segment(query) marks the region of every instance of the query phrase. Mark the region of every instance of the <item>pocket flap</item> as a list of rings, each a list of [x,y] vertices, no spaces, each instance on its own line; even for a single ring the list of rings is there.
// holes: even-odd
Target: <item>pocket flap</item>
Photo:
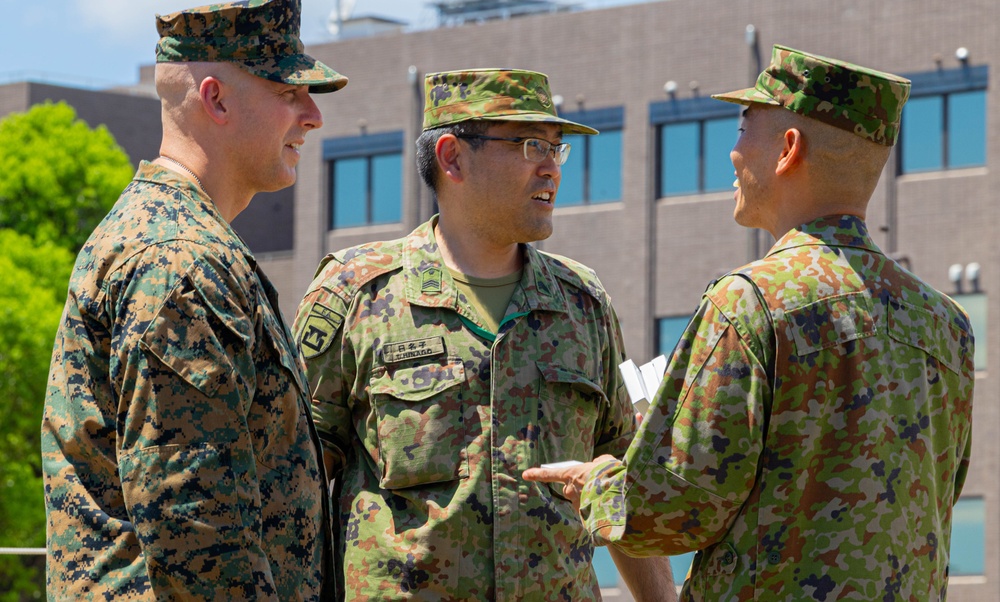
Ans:
[[[802,356],[876,334],[871,298],[867,291],[830,297],[786,312],[783,318],[794,342],[796,353]]]
[[[942,317],[923,309],[893,299],[890,304],[889,313],[889,333],[892,338],[904,344],[923,350],[955,373],[960,373],[965,362],[969,345],[966,339],[968,335],[962,330]]]
[[[595,383],[584,373],[571,369],[562,366],[536,362],[536,364],[544,380],[548,383],[560,383],[567,384],[586,393],[595,393],[599,394],[607,400],[603,390],[599,385]]]
[[[387,395],[398,399],[410,401],[421,401],[444,391],[465,381],[464,363],[459,358],[451,358],[445,364],[435,363],[407,367],[381,366],[374,370],[370,381],[371,395]]]

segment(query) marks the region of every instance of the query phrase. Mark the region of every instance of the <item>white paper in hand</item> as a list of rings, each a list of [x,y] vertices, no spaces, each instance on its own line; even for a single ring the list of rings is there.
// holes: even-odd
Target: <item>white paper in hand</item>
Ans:
[[[633,361],[629,359],[619,365],[619,371],[623,378],[630,399],[633,404],[638,403],[647,398],[642,376],[640,370]]]
[[[541,468],[560,469],[566,468],[577,465],[582,464],[582,462],[574,460],[570,460],[566,461],[551,463],[544,463],[540,465]]]
[[[644,415],[647,411],[650,403],[654,397],[663,378],[667,364],[667,356],[661,355],[638,368],[632,360],[627,360],[619,365],[619,370],[622,376],[631,401],[636,411]]]

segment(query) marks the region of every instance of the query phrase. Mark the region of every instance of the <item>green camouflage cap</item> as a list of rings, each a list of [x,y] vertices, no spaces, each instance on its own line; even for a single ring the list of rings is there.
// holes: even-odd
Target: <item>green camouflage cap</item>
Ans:
[[[423,131],[469,120],[523,121],[553,123],[562,125],[563,134],[598,134],[596,129],[558,117],[546,75],[538,72],[509,69],[475,69],[427,74],[425,81],[425,103]]]
[[[892,147],[898,138],[902,108],[908,98],[911,84],[908,79],[845,62],[810,54],[779,45],[774,45],[771,64],[759,77],[754,87],[711,96],[716,99],[744,105],[759,103],[784,107],[792,111],[854,133],[879,144]]]
[[[160,37],[156,50],[157,63],[180,62],[230,62],[257,76],[273,81],[296,85],[307,85],[312,93],[334,92],[347,84],[347,78],[303,52],[304,48],[299,36],[301,17],[301,0],[245,0],[237,2],[220,3],[180,11],[163,16],[157,15],[157,27]]]

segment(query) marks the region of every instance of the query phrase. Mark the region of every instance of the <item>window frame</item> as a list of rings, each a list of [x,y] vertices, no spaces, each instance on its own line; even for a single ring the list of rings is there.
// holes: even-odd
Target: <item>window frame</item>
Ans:
[[[355,136],[331,138],[323,140],[322,147],[323,160],[326,164],[327,174],[327,212],[326,227],[327,231],[350,228],[365,227],[384,224],[373,222],[374,207],[373,190],[373,162],[376,157],[399,154],[402,161],[404,153],[404,132],[400,130],[388,132]],[[338,227],[334,222],[336,199],[334,195],[334,173],[336,160],[365,159],[367,170],[365,188],[365,223]],[[384,223],[401,223],[403,214],[403,203],[402,186],[405,173],[401,164],[400,183],[400,221]]]
[[[960,562],[956,568],[951,568],[955,564],[955,556],[953,552],[950,559],[950,578],[973,578],[985,576],[986,572],[989,568],[986,564],[986,548],[990,542],[988,536],[982,528],[975,533],[982,536],[982,541],[977,537],[975,542],[963,541],[955,542],[956,532],[962,533],[970,527],[964,524],[956,525],[955,514],[964,510],[960,507],[969,504],[978,504],[977,509],[981,511],[981,520],[979,527],[985,527],[987,518],[987,506],[985,497],[981,495],[962,495],[955,503],[952,513],[952,530],[949,542],[949,550],[956,550],[956,542],[964,551],[968,551],[970,547],[975,546],[979,563],[983,566],[976,566],[982,570],[974,571],[962,571]]]
[[[946,69],[908,74],[904,76],[911,81],[911,87],[909,100],[933,97],[941,97],[941,167],[904,171],[904,135],[901,128],[897,146],[896,168],[897,176],[983,166],[987,164],[988,137],[982,164],[974,166],[965,165],[954,167],[950,165],[949,101],[951,96],[964,93],[988,91],[989,65],[976,65],[950,69]],[[990,113],[987,106],[983,116],[984,124]]]
[[[705,123],[709,121],[735,118],[740,119],[742,106],[705,97],[696,97],[688,99],[672,99],[650,103],[649,108],[649,118],[655,134],[655,167],[654,192],[657,199],[702,194],[710,194],[718,191],[706,191],[706,167],[705,152],[706,148]],[[662,130],[666,126],[693,122],[698,122],[698,166],[697,191],[665,195],[663,177],[663,139]]]
[[[684,333],[691,324],[694,314],[688,312],[687,314],[665,315],[654,318],[654,347],[655,351],[654,355],[664,355],[669,359],[672,355]],[[664,347],[663,332],[662,323],[667,320],[671,320],[673,326],[683,324],[679,331],[677,338],[669,349]]]
[[[622,132],[622,145],[619,149],[621,170],[624,169],[624,132],[624,106],[617,106],[594,109],[588,109],[572,112],[560,112],[558,117],[593,127],[600,132],[599,136],[606,132],[617,131]],[[594,202],[592,198],[591,187],[591,139],[595,136],[582,134],[583,148],[579,149],[574,144],[570,153],[582,152],[583,156],[582,192],[580,202],[568,206],[576,207],[602,205],[623,201],[623,176],[619,174],[619,187],[617,199]]]

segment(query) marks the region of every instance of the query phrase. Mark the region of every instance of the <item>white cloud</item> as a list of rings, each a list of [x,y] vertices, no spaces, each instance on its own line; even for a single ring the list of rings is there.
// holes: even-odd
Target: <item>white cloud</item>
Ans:
[[[128,38],[145,38],[155,34],[155,23],[154,18],[156,14],[165,14],[195,5],[190,0],[73,0],[74,8],[83,26],[97,34],[119,39]]]
[[[127,38],[147,38],[151,35],[155,35],[155,14],[165,14],[187,8],[208,4],[210,0],[72,0],[72,9],[77,15],[81,24],[87,29],[99,35],[105,35],[120,39]],[[335,5],[336,0],[305,0],[303,5],[302,28],[303,37],[308,41],[322,36],[327,17]]]

